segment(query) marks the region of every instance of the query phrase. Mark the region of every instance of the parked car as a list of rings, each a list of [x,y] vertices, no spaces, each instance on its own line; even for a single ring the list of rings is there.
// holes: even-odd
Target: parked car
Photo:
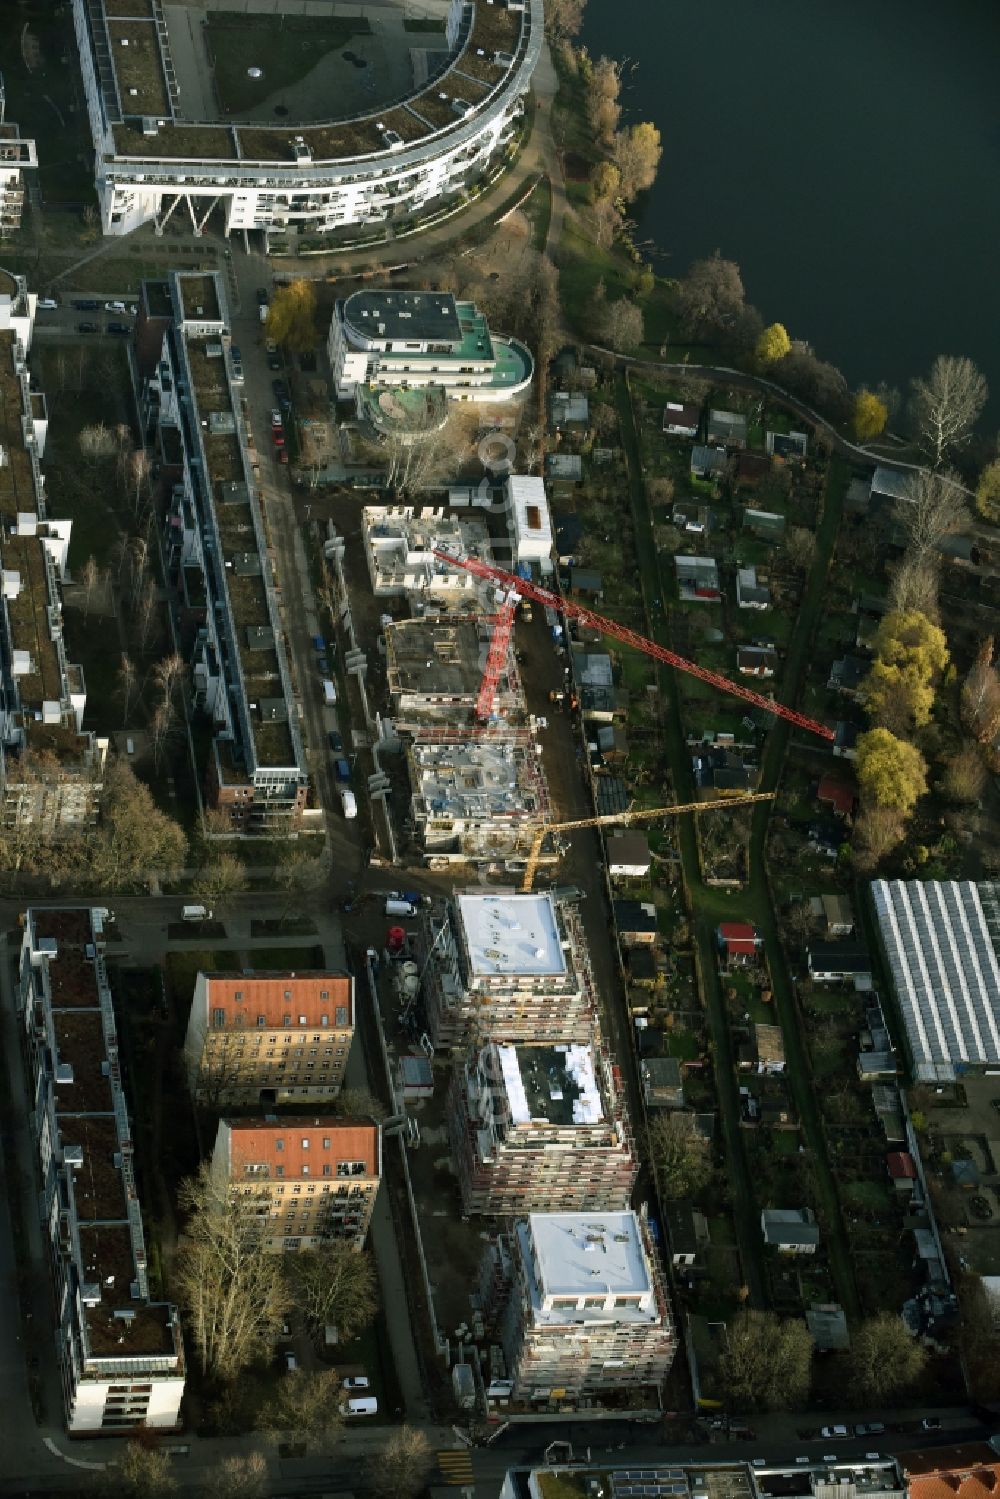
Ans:
[[[97,311],[100,307],[100,302],[96,299],[80,299],[73,302],[74,308],[81,311]]]
[[[280,449],[284,448],[286,442],[284,431],[280,429],[272,429],[272,436],[273,442],[276,448]]]
[[[356,1390],[367,1390],[370,1386],[370,1382],[368,1376],[349,1376],[342,1381],[342,1388],[347,1391]]]
[[[854,1434],[859,1437],[884,1433],[886,1428],[883,1422],[871,1422],[854,1425]]]
[[[281,379],[277,379],[272,382],[272,390],[275,400],[281,403],[289,401],[290,397],[289,388],[285,380]]]
[[[316,664],[321,676],[325,677],[329,675],[329,665],[326,655],[316,657]]]
[[[277,453],[277,459],[280,466],[288,466],[289,460],[287,448],[281,447]]]
[[[116,322],[109,322],[106,327],[106,333],[121,336],[130,336],[131,330],[128,325]]]
[[[343,786],[340,790],[341,802],[345,819],[350,820],[357,818],[357,802],[354,792],[349,788]]]
[[[284,1358],[286,1371],[293,1372],[298,1369],[298,1362],[294,1353],[290,1351],[285,1351]]]
[[[335,753],[339,753],[343,751],[343,738],[339,731],[334,730],[328,732],[328,741],[330,749]]]
[[[921,1423],[921,1429],[926,1431],[937,1430],[941,1429],[941,1419],[936,1416],[924,1417]]]
[[[100,330],[98,324],[91,322],[81,322],[77,325],[79,333],[88,334],[96,333]]]
[[[266,288],[262,287],[258,287],[256,291],[256,298],[258,305],[266,305],[268,301],[268,292]]]
[[[108,312],[125,314],[128,309],[124,301],[116,300],[104,302],[104,310]]]
[[[271,422],[272,428],[281,428],[283,424],[282,412],[277,408],[271,410]]]
[[[827,1439],[846,1439],[850,1434],[847,1426],[842,1424],[821,1427],[820,1436]]]
[[[326,652],[327,647],[325,639],[322,635],[318,634],[312,637],[312,644],[315,651],[321,654]]]
[[[349,762],[344,758],[338,758],[335,762],[335,774],[338,781],[344,783],[349,783],[351,776],[351,768]]]
[[[40,297],[37,302],[37,310],[54,310],[58,308],[59,304],[57,299],[49,297]]]

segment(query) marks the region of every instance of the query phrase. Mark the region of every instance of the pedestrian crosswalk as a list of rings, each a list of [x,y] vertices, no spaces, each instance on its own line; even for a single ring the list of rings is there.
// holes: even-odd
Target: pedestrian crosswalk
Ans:
[[[467,1448],[438,1450],[437,1457],[438,1466],[445,1484],[455,1486],[470,1486],[474,1484],[474,1475],[471,1454]]]

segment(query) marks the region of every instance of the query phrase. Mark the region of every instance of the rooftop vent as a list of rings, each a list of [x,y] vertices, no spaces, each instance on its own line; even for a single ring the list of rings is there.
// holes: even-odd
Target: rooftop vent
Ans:
[[[70,1085],[74,1083],[74,1071],[73,1066],[69,1063],[61,1062],[56,1064],[55,1073],[55,1081],[57,1085]]]

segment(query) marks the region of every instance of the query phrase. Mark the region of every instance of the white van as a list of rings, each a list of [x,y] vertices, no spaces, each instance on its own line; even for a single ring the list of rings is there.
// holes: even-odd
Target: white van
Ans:
[[[357,818],[357,802],[354,792],[349,788],[341,787],[340,791],[343,813],[345,819],[349,820]]]
[[[322,680],[322,684],[325,706],[335,706],[337,702],[337,692],[335,683],[327,677]]]
[[[369,1416],[377,1414],[378,1406],[376,1397],[371,1395],[348,1398],[343,1407],[344,1414],[349,1417]]]
[[[385,898],[385,913],[386,917],[393,916],[412,917],[417,914],[417,906],[411,901],[400,898]]]

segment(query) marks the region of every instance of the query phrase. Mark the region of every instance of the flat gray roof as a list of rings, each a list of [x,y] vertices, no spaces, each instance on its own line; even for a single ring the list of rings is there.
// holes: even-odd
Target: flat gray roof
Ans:
[[[651,1290],[649,1272],[635,1212],[615,1212],[530,1214],[527,1225],[538,1273],[539,1288],[543,1296],[569,1296],[606,1291],[618,1295],[643,1295]]]
[[[464,931],[473,976],[512,975],[538,976],[565,974],[566,968],[552,897],[549,893],[497,894],[468,892],[457,896],[456,903]]]

